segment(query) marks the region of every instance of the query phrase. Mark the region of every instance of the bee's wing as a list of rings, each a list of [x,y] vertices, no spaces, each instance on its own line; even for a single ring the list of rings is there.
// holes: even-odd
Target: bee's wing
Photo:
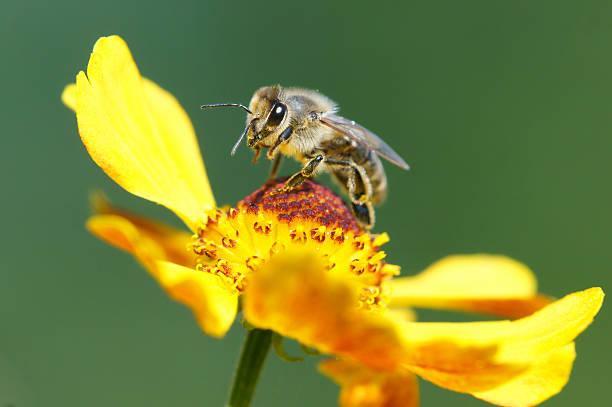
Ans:
[[[409,166],[396,152],[379,137],[367,129],[354,122],[334,113],[325,113],[318,118],[323,124],[352,139],[367,148],[373,151],[390,162],[404,169],[408,170]]]

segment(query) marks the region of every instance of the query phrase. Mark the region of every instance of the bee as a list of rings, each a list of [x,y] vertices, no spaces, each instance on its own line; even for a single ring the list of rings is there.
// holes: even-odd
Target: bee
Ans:
[[[238,103],[203,105],[202,109],[214,107],[229,106],[240,107],[248,113],[245,129],[230,153],[234,155],[242,140],[247,136],[247,146],[256,153],[253,162],[257,162],[263,148],[267,148],[267,158],[273,161],[270,173],[271,180],[276,177],[283,156],[292,157],[304,165],[300,171],[289,178],[278,192],[289,192],[306,180],[324,172],[330,172],[347,193],[353,213],[362,227],[369,229],[373,226],[375,218],[373,206],[381,204],[387,196],[387,179],[379,156],[404,169],[409,170],[408,164],[378,136],[360,125],[337,114],[339,106],[330,99],[317,91],[299,88],[283,88],[277,85],[259,88],[253,95],[248,107]]]

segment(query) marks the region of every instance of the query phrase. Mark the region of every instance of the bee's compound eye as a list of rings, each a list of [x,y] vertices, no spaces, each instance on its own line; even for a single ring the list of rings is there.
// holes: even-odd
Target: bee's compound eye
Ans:
[[[272,128],[277,127],[281,123],[285,116],[287,109],[286,105],[277,101],[273,106],[270,112],[266,125]]]

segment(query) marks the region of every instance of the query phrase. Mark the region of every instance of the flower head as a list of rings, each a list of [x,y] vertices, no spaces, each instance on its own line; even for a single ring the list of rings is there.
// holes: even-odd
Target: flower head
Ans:
[[[271,181],[228,210],[216,206],[190,121],[176,100],[169,93],[141,77],[125,43],[119,37],[105,37],[96,42],[86,73],[79,72],[75,85],[68,85],[61,98],[76,112],[80,136],[93,160],[116,182],[130,192],[168,207],[182,219],[191,232],[170,227],[119,209],[98,196],[94,201],[97,213],[86,222],[89,230],[104,240],[135,255],[169,295],[191,308],[204,333],[220,337],[228,331],[240,307],[249,323],[295,339],[335,358],[322,362],[319,369],[342,385],[340,403],[344,406],[414,406],[419,403],[415,374],[440,386],[504,406],[533,406],[559,392],[568,380],[575,355],[573,339],[589,325],[601,306],[604,294],[598,287],[575,293],[557,301],[537,294],[535,279],[527,267],[506,257],[485,255],[451,256],[438,262],[416,276],[398,278],[399,267],[386,263],[386,254],[379,248],[390,239],[386,234],[374,235],[360,229],[342,200],[325,187],[309,181],[289,193],[276,193],[282,180]],[[421,306],[479,312],[520,319],[469,323],[415,323],[413,306]]]
[[[197,270],[219,276],[224,280],[230,290],[241,293],[247,288],[249,277],[275,256],[286,251],[314,253],[323,260],[322,267],[331,272],[345,273],[363,286],[360,297],[360,305],[369,308],[385,305],[385,283],[391,276],[399,273],[399,269],[384,262],[385,253],[378,248],[389,240],[386,234],[374,237],[362,231],[345,204],[328,189],[311,181],[307,181],[289,193],[276,193],[285,180],[269,181],[263,188],[254,192],[238,203],[237,207],[225,211],[218,209],[207,212],[207,220],[193,237],[192,247],[197,257]]]

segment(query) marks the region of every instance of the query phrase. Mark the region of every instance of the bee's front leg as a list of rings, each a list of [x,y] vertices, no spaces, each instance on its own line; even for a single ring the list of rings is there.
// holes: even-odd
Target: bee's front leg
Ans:
[[[308,161],[301,171],[295,174],[286,181],[284,187],[274,192],[278,193],[291,191],[302,183],[307,179],[311,177],[320,163],[324,161],[325,157],[321,154]]]
[[[282,154],[277,154],[271,167],[269,175],[269,180],[272,180],[276,178],[278,171],[279,168],[282,161]]]
[[[260,156],[261,152],[261,146],[256,146],[255,148],[254,146],[255,155],[252,161],[254,162],[252,163],[257,163],[258,160]]]
[[[267,155],[268,159],[272,159],[276,150],[281,144],[289,139],[292,135],[294,130],[292,126],[289,126],[280,134],[276,142],[268,151]]]

